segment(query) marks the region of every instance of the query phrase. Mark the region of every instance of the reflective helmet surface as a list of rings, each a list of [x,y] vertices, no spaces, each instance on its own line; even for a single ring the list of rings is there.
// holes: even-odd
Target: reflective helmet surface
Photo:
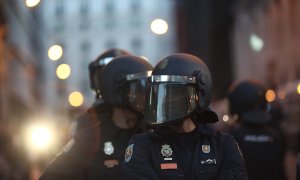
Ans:
[[[166,57],[159,62],[154,68],[151,76],[148,81],[147,86],[146,98],[145,119],[153,125],[172,123],[182,120],[190,116],[196,112],[199,113],[206,111],[210,103],[212,84],[212,78],[209,70],[204,62],[199,58],[190,54],[178,53]]]
[[[89,64],[89,69],[90,85],[92,89],[98,93],[100,93],[96,91],[99,91],[99,77],[100,73],[105,65],[109,63],[114,57],[125,55],[130,55],[130,53],[126,51],[121,49],[114,48],[105,51],[99,55],[96,59]]]
[[[233,84],[229,91],[228,97],[229,103],[229,108],[230,114],[237,114],[245,120],[251,122],[257,123],[264,122],[269,120],[267,112],[268,104],[265,97],[266,90],[265,89],[261,83],[256,81],[251,80],[247,80],[245,81],[239,82],[235,84]]]
[[[151,74],[153,68],[151,64],[146,60],[140,57],[130,55],[120,56],[115,58],[103,68],[100,77],[100,89],[103,100],[114,107],[128,107],[137,112],[141,112],[144,110],[145,98],[145,90],[146,80]]]

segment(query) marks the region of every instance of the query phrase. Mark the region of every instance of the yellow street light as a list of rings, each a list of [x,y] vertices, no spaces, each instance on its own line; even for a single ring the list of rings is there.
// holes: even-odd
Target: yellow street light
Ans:
[[[66,79],[70,76],[71,72],[71,69],[69,65],[67,64],[62,64],[58,66],[56,70],[56,74],[59,79]]]
[[[71,93],[70,92],[69,98],[69,102],[71,106],[78,107],[82,105],[84,100],[84,98],[82,94],[83,93],[77,92],[79,91],[75,91]]]
[[[152,32],[154,32],[156,34],[160,35],[165,34],[168,30],[168,25],[166,21],[162,19],[156,19],[152,21],[151,24],[151,28]]]
[[[55,45],[51,46],[48,50],[48,55],[49,59],[53,60],[54,61],[58,60],[62,57],[63,53],[63,48],[61,46],[57,45]]]
[[[47,124],[37,123],[33,123],[29,125],[28,126],[26,130],[26,144],[29,149],[33,151],[40,150],[38,151],[43,151],[49,149],[51,145],[52,147],[54,144],[54,134],[55,134],[51,126]]]
[[[268,103],[269,102],[273,102],[275,100],[276,96],[275,92],[272,90],[270,89],[266,91],[265,97]]]

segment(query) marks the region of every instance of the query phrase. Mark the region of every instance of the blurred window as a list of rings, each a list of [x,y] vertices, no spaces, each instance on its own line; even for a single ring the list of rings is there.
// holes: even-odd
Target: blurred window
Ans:
[[[86,0],[81,0],[80,7],[80,12],[81,16],[88,16],[89,12],[89,6]]]
[[[139,13],[141,9],[141,4],[139,0],[132,0],[130,6],[130,11],[135,14]]]
[[[110,0],[108,0],[107,2],[106,0],[105,8],[105,12],[108,17],[110,17],[114,15],[115,11],[115,6],[114,1]]]
[[[89,6],[87,1],[85,0],[81,0],[80,7],[80,17],[81,19],[80,24],[79,26],[80,30],[84,30],[88,29],[90,24],[89,23]]]
[[[142,44],[142,42],[140,38],[134,38],[133,40],[132,38],[131,45],[131,46],[135,54],[141,54]]]
[[[64,7],[63,0],[56,0],[55,12],[55,16],[58,18],[62,18],[62,17],[64,14]]]
[[[132,0],[130,4],[130,13],[131,11],[130,26],[131,24],[132,28],[136,28],[141,27],[141,20],[139,15],[141,11],[141,1],[137,0]]]
[[[54,16],[55,14],[55,19],[57,19],[57,21],[55,21],[55,25],[54,27],[55,31],[59,33],[63,31],[65,27],[63,22],[64,14],[64,7],[63,0],[56,0],[55,9]]]
[[[80,51],[81,49],[82,54],[89,54],[89,53],[91,46],[90,42],[88,41],[83,41],[80,46]]]

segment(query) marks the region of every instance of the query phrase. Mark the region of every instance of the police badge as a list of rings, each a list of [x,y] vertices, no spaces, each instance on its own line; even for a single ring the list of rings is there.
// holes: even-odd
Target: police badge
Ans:
[[[110,155],[114,153],[114,148],[112,144],[112,142],[108,142],[110,141],[104,143],[104,152],[106,155]]]
[[[163,156],[165,161],[166,160],[171,160],[173,159],[169,157],[172,156],[173,151],[172,150],[170,146],[171,145],[164,144],[166,145],[162,145],[161,149],[161,153]]]
[[[202,145],[202,152],[207,153],[211,152],[210,151],[210,145]]]

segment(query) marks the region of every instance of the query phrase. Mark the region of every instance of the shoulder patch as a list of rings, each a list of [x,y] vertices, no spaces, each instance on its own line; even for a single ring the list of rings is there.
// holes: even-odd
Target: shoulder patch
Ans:
[[[127,148],[125,152],[125,160],[124,158],[125,162],[129,162],[131,159],[133,152],[133,150],[134,144],[130,144]]]

